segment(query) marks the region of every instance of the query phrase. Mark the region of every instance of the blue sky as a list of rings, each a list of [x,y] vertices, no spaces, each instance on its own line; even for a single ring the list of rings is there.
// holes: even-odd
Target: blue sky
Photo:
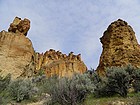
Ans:
[[[0,0],[0,30],[7,30],[10,24],[16,16],[23,18],[27,18],[31,20],[31,27],[28,33],[28,36],[31,40],[33,44],[35,50],[39,52],[44,52],[51,48],[62,51],[62,52],[67,54],[72,51],[76,54],[81,53],[84,61],[88,68],[92,68],[96,69],[99,62],[99,58],[102,50],[102,46],[99,39],[110,23],[120,18],[128,22],[133,28],[136,34],[139,43],[140,39],[140,0]]]

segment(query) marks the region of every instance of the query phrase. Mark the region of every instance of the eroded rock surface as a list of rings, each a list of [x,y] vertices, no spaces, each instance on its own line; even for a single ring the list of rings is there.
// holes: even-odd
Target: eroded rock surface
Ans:
[[[118,20],[110,24],[106,31],[105,31],[103,35],[100,39],[100,40],[102,44],[103,50],[100,59],[99,66],[97,68],[98,73],[100,74],[104,74],[105,70],[106,67],[117,66],[128,66],[126,65],[130,64],[135,67],[140,67],[140,46],[137,41],[135,35],[135,33],[130,25],[128,25],[128,23],[120,19],[118,19]]]
[[[10,29],[9,27],[8,32],[6,31],[1,31],[0,34],[0,74],[4,76],[10,73],[13,79],[17,78],[21,76],[31,76],[33,73],[35,68],[34,61],[34,50],[32,44],[32,42],[25,36],[27,33],[30,27],[30,21],[27,19],[21,20],[20,18],[16,17],[13,22],[13,23],[10,24]]]
[[[23,20],[20,19],[22,18],[17,17],[16,16],[14,20],[12,24],[11,22],[9,29],[8,28],[8,32],[19,33],[20,34],[21,33],[25,35],[26,36],[28,31],[30,28],[30,20],[26,19],[26,18]]]
[[[28,31],[30,28],[30,21],[27,19],[21,20],[21,18],[16,17],[13,22],[10,25],[8,32],[4,31],[0,32],[0,74],[4,75],[4,76],[10,73],[12,74],[12,78],[14,79],[23,76],[31,76],[33,75],[41,69],[45,70],[46,75],[49,76],[56,74],[61,77],[64,76],[71,76],[74,72],[81,73],[85,72],[87,69],[85,65],[81,59],[81,55],[74,55],[73,52],[69,53],[69,55],[63,54],[59,51],[54,51],[56,50],[50,49],[50,50],[45,52],[44,54],[36,53],[35,52],[33,48],[32,43],[26,36]]]
[[[3,31],[1,32],[0,33],[0,68],[2,75],[6,75],[6,74],[10,73],[12,74],[12,78],[16,78],[20,76],[24,73],[27,68],[25,67],[30,66],[31,63],[34,55],[34,49],[33,49],[31,41],[26,37],[24,35],[20,35],[16,33],[6,32],[7,31]]]
[[[70,76],[74,73],[84,73],[87,69],[86,65],[85,65],[81,59],[81,54],[75,55],[74,56],[73,52],[70,52],[69,55],[63,54],[59,51],[56,51],[52,49],[49,49],[51,50],[45,52],[44,54],[42,53],[43,54],[36,53],[36,65],[37,63],[36,68],[36,70],[40,70],[41,69],[45,70],[45,72],[48,77],[56,74],[57,75],[60,77],[66,76]]]

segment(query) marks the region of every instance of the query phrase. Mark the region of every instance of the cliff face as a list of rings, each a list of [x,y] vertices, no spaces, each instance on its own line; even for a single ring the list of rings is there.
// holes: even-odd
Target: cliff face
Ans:
[[[14,79],[20,76],[25,73],[26,70],[30,68],[31,70],[31,65],[33,70],[32,61],[32,60],[34,56],[34,49],[33,49],[31,41],[26,37],[24,31],[28,32],[29,31],[25,29],[28,27],[29,29],[29,26],[26,26],[20,24],[21,28],[22,27],[24,26],[24,27],[23,31],[19,32],[17,31],[19,28],[19,27],[15,29],[14,28],[10,26],[9,31],[9,32],[4,31],[0,32],[0,70],[2,75],[8,75],[6,74],[10,73],[12,74],[12,78],[14,78]],[[12,24],[16,24],[15,20],[14,20]],[[23,20],[18,20],[21,21]],[[16,19],[18,18],[14,18]],[[19,25],[18,23],[17,25]],[[15,31],[13,31],[14,29]]]
[[[110,24],[106,31],[105,31],[103,35],[100,39],[100,40],[102,44],[103,50],[100,59],[99,66],[97,68],[97,72],[100,74],[104,74],[105,70],[106,67],[117,66],[125,66],[129,64],[130,64],[135,67],[140,67],[140,46],[137,41],[135,35],[135,33],[131,27],[128,23],[120,19],[118,19],[118,20]]]
[[[70,52],[69,55],[63,54],[59,51],[56,51],[52,49],[48,50],[50,51],[47,51],[43,54],[36,53],[36,72],[41,69],[45,70],[46,75],[49,77],[56,74],[57,75],[60,77],[66,76],[70,76],[74,73],[84,73],[87,69],[86,65],[84,63],[81,59],[81,55],[80,54],[76,55],[73,54],[73,52]]]
[[[27,19],[21,20],[21,18],[16,17],[12,23],[10,25],[8,32],[4,31],[0,32],[0,74],[4,75],[4,76],[8,74],[8,73],[12,74],[12,78],[14,79],[23,76],[30,76],[34,75],[34,73],[39,71],[41,69],[45,70],[45,72],[47,76],[51,76],[55,74],[61,77],[64,76],[71,76],[74,72],[81,73],[85,72],[87,69],[85,65],[81,59],[81,55],[74,55],[72,51],[68,56],[66,54],[62,54],[60,51],[56,51],[52,49],[51,49],[43,54],[35,53],[34,48],[33,50],[32,42],[26,37],[29,29],[30,29],[30,21]]]

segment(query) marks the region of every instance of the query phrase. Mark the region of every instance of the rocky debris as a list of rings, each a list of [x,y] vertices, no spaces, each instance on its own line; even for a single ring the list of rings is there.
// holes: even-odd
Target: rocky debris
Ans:
[[[119,101],[115,101],[108,104],[109,105],[134,105],[133,102],[127,102]]]
[[[28,19],[24,19],[23,21],[16,17],[14,20],[14,22],[10,25],[9,32],[3,31],[0,32],[0,66],[0,73],[5,76],[6,75],[10,73],[11,75],[12,73],[12,79],[14,79],[24,75],[25,73],[27,77],[28,76],[31,76],[33,73],[34,68],[35,70],[34,59],[34,50],[31,42],[26,36],[22,35],[21,34],[23,33],[18,33],[20,32],[27,33],[27,30],[29,29],[28,25],[27,27],[25,26],[24,26],[27,21],[28,24]],[[23,30],[19,29],[22,28]],[[25,30],[25,27],[27,28]],[[23,23],[24,25],[21,24]],[[20,31],[18,32],[16,31]]]
[[[8,28],[8,32],[19,33],[21,33],[26,36],[28,31],[30,28],[30,20],[26,19],[26,18],[23,20],[20,19],[22,18],[17,17],[16,16],[14,20],[12,24],[11,22],[9,29]]]
[[[44,105],[44,100],[43,100],[36,102],[26,103],[26,105]],[[25,105],[25,104],[17,102],[13,102],[15,101],[9,103],[6,105]]]
[[[47,76],[51,76],[55,74],[61,77],[66,76],[71,76],[74,72],[79,73],[84,73],[87,69],[86,65],[85,65],[81,59],[81,54],[75,55],[71,51],[67,56],[66,54],[62,54],[62,52],[53,50],[54,49],[50,49],[50,50],[45,52],[44,54],[42,53],[43,54],[36,53],[36,58],[35,56],[36,60],[35,59],[36,63],[36,70],[37,70],[36,72],[41,69],[44,69],[46,73]]]
[[[126,105],[125,102],[117,101],[115,102],[113,102],[108,105]]]
[[[140,67],[140,46],[137,41],[135,35],[135,33],[130,25],[128,25],[128,23],[120,19],[118,19],[118,20],[110,24],[106,31],[105,31],[103,35],[100,39],[100,40],[102,44],[103,50],[100,59],[99,66],[97,67],[97,71],[99,74],[103,74],[105,73],[105,69],[106,67],[117,66],[128,66],[126,65],[130,64],[135,67]]]

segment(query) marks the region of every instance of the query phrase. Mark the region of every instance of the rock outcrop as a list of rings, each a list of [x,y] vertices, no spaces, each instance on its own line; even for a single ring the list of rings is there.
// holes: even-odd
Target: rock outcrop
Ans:
[[[9,30],[8,31],[10,32],[2,31],[0,33],[0,70],[2,75],[8,75],[6,74],[10,73],[12,74],[12,78],[14,79],[18,77],[27,73],[26,70],[34,69],[33,63],[34,55],[34,50],[31,42],[25,35],[28,31],[30,25],[26,26],[25,26],[24,22],[26,23],[28,19],[26,19],[22,20],[16,17],[14,21],[10,26]],[[28,26],[28,30],[27,28]],[[28,72],[29,74],[29,71]]]
[[[86,71],[87,69],[85,65],[81,59],[81,55],[74,55],[72,51],[68,56],[66,54],[62,54],[60,51],[56,51],[52,49],[51,49],[43,54],[35,53],[34,49],[33,48],[32,43],[26,36],[30,27],[30,21],[27,19],[21,20],[21,18],[16,17],[13,22],[10,25],[8,32],[4,31],[0,32],[0,74],[4,75],[4,76],[10,73],[12,74],[12,78],[14,79],[23,76],[31,76],[39,70],[41,69],[45,70],[45,72],[47,76],[51,76],[55,74],[61,77],[64,76],[69,76],[76,72],[82,73]]]
[[[58,75],[60,77],[66,76],[70,76],[74,73],[84,73],[87,69],[86,65],[85,65],[81,59],[81,54],[75,55],[74,56],[73,52],[70,52],[69,55],[63,54],[59,51],[56,51],[52,49],[49,49],[51,50],[45,52],[44,54],[42,53],[43,54],[36,53],[36,69],[37,71],[36,72],[41,69],[45,70],[46,75],[49,77],[53,75]]]
[[[7,30],[10,32],[18,33],[21,34],[21,33],[25,35],[26,36],[28,31],[30,28],[30,20],[26,19],[26,18],[23,20],[20,19],[22,18],[17,17],[16,16],[14,20],[12,24],[11,22],[9,29]]]
[[[103,74],[105,73],[105,69],[106,67],[117,66],[128,66],[126,65],[130,64],[135,67],[140,67],[140,46],[137,41],[135,35],[135,33],[130,25],[128,25],[128,23],[120,19],[118,19],[118,20],[110,24],[106,31],[105,31],[103,35],[100,39],[100,40],[102,44],[103,50],[100,59],[99,66],[97,67],[97,71],[99,74]]]

